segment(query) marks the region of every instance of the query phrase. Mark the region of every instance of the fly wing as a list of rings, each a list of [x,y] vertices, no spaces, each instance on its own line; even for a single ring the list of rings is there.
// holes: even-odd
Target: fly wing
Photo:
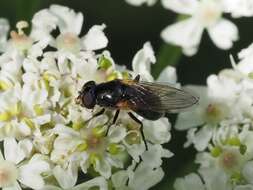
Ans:
[[[139,109],[146,110],[148,110],[162,113],[171,112],[177,112],[185,109],[189,107],[190,107],[198,102],[198,98],[187,92],[183,90],[175,88],[166,84],[154,83],[150,82],[146,82],[140,81],[142,82],[137,82],[130,85],[128,87],[132,89],[133,95],[129,100],[133,106]]]

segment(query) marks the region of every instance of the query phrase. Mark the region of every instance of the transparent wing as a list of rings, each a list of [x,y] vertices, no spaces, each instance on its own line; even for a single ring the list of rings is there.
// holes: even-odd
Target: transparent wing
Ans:
[[[132,88],[133,92],[135,91],[134,95],[131,97],[129,101],[130,101],[132,105],[139,109],[141,108],[143,110],[148,110],[158,112],[177,112],[187,108],[190,107],[198,102],[198,97],[195,96],[190,93],[183,90],[179,89],[176,88],[166,84],[147,82],[140,81],[129,85],[129,88]]]

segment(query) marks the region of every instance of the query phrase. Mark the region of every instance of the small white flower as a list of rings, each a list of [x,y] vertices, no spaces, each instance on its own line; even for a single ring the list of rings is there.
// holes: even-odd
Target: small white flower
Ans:
[[[183,52],[187,55],[192,55],[196,53],[201,40],[202,32],[206,29],[212,40],[219,48],[224,49],[228,49],[232,47],[234,41],[238,40],[238,32],[237,28],[233,23],[226,19],[222,18],[222,13],[224,12],[221,1],[217,0],[198,0],[184,1],[177,2],[177,0],[162,0],[163,6],[174,11],[182,14],[189,15],[190,17],[171,25],[166,28],[161,32],[161,36],[166,42],[175,44],[183,48]]]
[[[23,160],[28,157],[32,150],[32,144],[29,140],[24,140],[17,143],[15,139],[11,138],[6,138],[4,141],[4,158],[0,151],[0,186],[5,190],[12,188],[15,189],[21,189],[20,185],[16,182],[18,181],[22,184],[35,189],[41,189],[44,185],[44,181],[40,174],[49,170],[49,164],[43,161],[39,160],[35,160],[31,159],[28,163],[22,163]]]
[[[55,46],[59,51],[60,49],[63,57],[65,52],[69,52],[67,53],[79,54],[80,50],[87,50],[85,51],[95,50],[103,48],[107,46],[108,40],[103,32],[105,26],[104,24],[100,26],[98,25],[93,26],[88,32],[87,34],[80,38],[81,29],[83,24],[83,14],[80,12],[77,13],[73,10],[63,6],[57,5],[51,5],[49,9],[42,10],[35,15],[33,19],[34,30],[32,31],[31,35],[36,39],[42,40],[46,38],[54,48]],[[55,40],[50,33],[57,27],[59,27],[60,33]]]

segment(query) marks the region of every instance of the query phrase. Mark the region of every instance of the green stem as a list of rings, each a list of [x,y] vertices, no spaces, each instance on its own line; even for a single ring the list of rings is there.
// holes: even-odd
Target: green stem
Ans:
[[[179,63],[182,53],[182,51],[180,47],[175,46],[167,44],[164,43],[161,47],[158,54],[157,58],[157,62],[152,68],[153,77],[154,75],[156,79],[157,78],[162,70],[168,65],[175,66]]]

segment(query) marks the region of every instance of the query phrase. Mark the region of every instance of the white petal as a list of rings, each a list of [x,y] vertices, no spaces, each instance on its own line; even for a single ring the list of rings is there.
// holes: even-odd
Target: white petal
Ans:
[[[155,5],[154,4],[158,1],[156,0],[126,0],[126,2],[134,6],[140,6],[144,4],[145,3],[149,6]]]
[[[107,160],[103,159],[98,160],[98,158],[96,162],[94,169],[95,167],[95,170],[101,174],[101,175],[107,179],[109,179],[111,176],[111,167],[109,163],[108,164]]]
[[[22,190],[19,184],[17,183],[19,182],[14,182],[16,183],[12,186],[2,188],[2,190]]]
[[[14,138],[7,138],[5,139],[4,140],[4,151],[5,159],[12,162],[16,164],[23,160],[25,158],[25,154],[20,148],[18,145],[18,144]]]
[[[176,68],[175,70],[175,68],[171,66],[167,66],[160,74],[157,80],[159,82],[165,82],[173,84],[176,84],[177,80]]]
[[[135,144],[131,145],[127,144],[127,142],[124,143],[127,148],[127,150],[131,157],[137,162],[141,161],[140,160],[139,156],[145,151],[145,148],[144,143],[139,144]]]
[[[192,138],[193,143],[195,147],[198,151],[202,151],[206,149],[213,134],[213,128],[209,126],[205,126],[203,127],[202,127],[199,131],[195,133],[194,138],[193,140]]]
[[[140,164],[135,171],[133,179],[130,179],[129,182],[129,187],[135,190],[147,190],[149,189],[156,184],[163,178],[164,174],[163,170],[161,168],[153,169],[148,167],[143,164]]]
[[[90,28],[90,29],[87,34],[83,37],[82,41],[84,49],[87,50],[96,50],[101,49],[106,47],[108,43],[108,40],[103,31],[105,29],[106,25],[104,24],[100,25],[96,25]]]
[[[188,111],[183,112],[178,115],[177,120],[175,126],[175,128],[179,130],[183,130],[198,126],[204,124],[203,112],[205,108],[208,103],[207,94],[207,87],[203,86],[191,85],[187,85],[189,86],[186,86],[187,91],[191,91],[197,95],[199,97],[201,97],[199,101],[199,103],[196,107],[192,108]]]
[[[51,41],[52,39],[51,35],[50,37],[50,33],[54,28],[55,30],[58,19],[51,13],[50,13],[48,9],[43,9],[35,14],[33,17],[32,22],[33,27],[30,35],[33,39],[37,40],[41,40],[48,39],[48,41]]]
[[[102,177],[95,177],[97,178],[93,178],[93,179],[88,181],[84,183],[82,183],[78,185],[71,189],[72,190],[88,190],[92,187],[100,187],[97,189],[102,190],[106,190],[108,189],[108,185],[106,180]]]
[[[1,18],[0,19],[0,52],[1,52],[5,51],[7,39],[7,34],[9,30],[10,27],[9,24],[8,20]]]
[[[156,60],[153,49],[150,43],[151,42],[146,42],[143,46],[143,48],[138,51],[135,55],[132,62],[132,66],[134,73],[139,74],[140,74],[143,79],[148,81],[152,81],[154,80],[151,74],[151,62],[153,65],[156,61]]]
[[[3,161],[4,159],[2,152],[2,150],[0,150],[0,161]]]
[[[253,161],[248,161],[244,166],[243,170],[242,171],[243,176],[249,183],[253,183]]]
[[[162,5],[166,8],[176,12],[176,13],[185,14],[191,14],[189,15],[193,14],[199,3],[197,0],[162,0]]]
[[[197,174],[193,173],[192,173],[188,175],[183,178],[179,178],[175,180],[174,186],[175,190],[190,190],[188,189],[197,190],[205,190],[205,188],[200,178]]]
[[[211,168],[201,168],[199,171],[205,182],[206,186],[207,189],[214,190],[218,189],[221,190],[232,190],[231,185],[231,183],[228,183],[229,180],[227,175],[219,168],[215,168],[213,167]]]
[[[232,47],[233,46],[233,42],[237,40],[238,38],[238,30],[235,24],[234,24],[230,21],[225,19],[221,19],[219,22],[212,26],[208,28],[208,32],[211,38],[216,45],[217,46],[222,49],[228,49]]]
[[[173,156],[173,154],[167,150],[162,148],[162,146],[157,144],[155,145],[149,146],[149,147],[148,151],[144,152],[141,157],[142,157],[143,162],[149,166],[151,168],[155,168],[160,167],[162,163],[162,158],[164,157],[168,157],[166,158]]]
[[[18,168],[15,165],[15,164],[9,161],[4,160],[0,162],[0,170],[1,174],[0,183],[0,187],[4,187],[13,186],[16,182],[17,178],[19,174]]]
[[[204,124],[204,121],[200,114],[197,114],[193,112],[195,111],[190,112],[192,111],[186,111],[188,112],[183,112],[178,115],[177,120],[175,126],[176,129],[180,130],[184,130]],[[197,111],[198,113],[198,110]]]
[[[25,185],[34,189],[42,189],[45,183],[40,173],[47,172],[50,170],[49,164],[46,162],[42,160],[39,160],[35,161],[35,160],[33,161],[21,166],[20,168],[19,181]]]
[[[126,185],[128,179],[128,175],[127,171],[122,170],[122,171],[115,172],[112,176],[112,182],[114,186],[116,189],[120,189],[122,186]]]
[[[80,164],[81,169],[84,174],[88,173],[87,172],[87,170],[90,165],[90,164],[91,163],[87,162],[89,157],[88,153],[84,152],[80,154],[81,159]]]
[[[199,24],[197,20],[193,18],[189,18],[182,21],[180,21],[167,27],[161,32],[161,36],[162,38],[165,42],[174,44],[179,46],[183,48],[184,53],[192,53],[186,55],[193,55],[197,51],[201,38],[203,31],[204,28]]]
[[[161,144],[165,143],[169,141],[171,137],[170,131],[171,125],[168,120],[167,118],[162,118],[155,121],[152,121],[144,120],[143,125],[144,123],[144,133],[146,138],[150,140],[150,141],[154,143]]]
[[[232,14],[232,16],[236,18],[243,17],[249,17],[253,16],[253,1],[251,0],[232,0],[234,1],[228,0],[223,0],[223,6],[225,10],[224,11]]]
[[[127,133],[126,134],[126,129],[124,127],[118,126],[114,126],[110,127],[110,129],[109,134],[108,132],[110,142],[117,143],[123,140],[125,137]]]
[[[62,188],[52,185],[45,185],[42,190],[64,190]]]
[[[77,181],[78,173],[78,169],[76,165],[71,163],[66,170],[62,169],[58,164],[53,170],[53,173],[57,181],[62,188],[67,189],[75,186],[75,185]]]
[[[68,8],[60,5],[51,5],[50,8],[50,12],[54,14],[59,20],[58,24],[60,29],[61,33],[67,33],[69,32],[78,35],[80,34],[83,22],[83,15],[80,11],[79,13],[74,12],[74,10]]]
[[[65,125],[57,124],[52,131],[54,133],[60,135],[64,135],[68,136],[79,137],[79,133],[72,129],[72,128],[67,127],[63,126]]]
[[[51,115],[49,114],[44,114],[46,115],[39,116],[33,119],[33,120],[36,124],[41,125],[48,123],[51,121]]]
[[[33,146],[32,142],[28,139],[24,139],[24,140],[19,141],[18,145],[19,149],[23,151],[25,155],[25,157],[29,157],[32,151],[33,147]]]
[[[253,185],[249,184],[247,185],[240,185],[235,187],[234,190],[253,190]]]

